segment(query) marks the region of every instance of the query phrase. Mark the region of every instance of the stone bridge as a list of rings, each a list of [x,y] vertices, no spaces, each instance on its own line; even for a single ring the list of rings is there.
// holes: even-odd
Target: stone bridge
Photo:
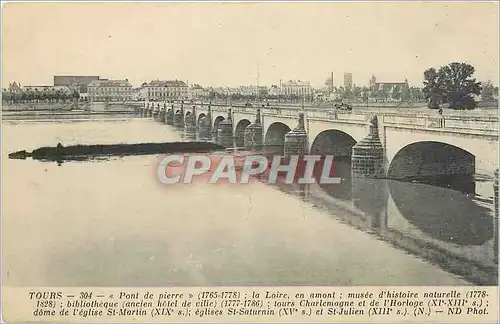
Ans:
[[[498,251],[498,117],[441,115],[433,111],[428,113],[418,112],[379,113],[296,107],[248,107],[243,105],[185,104],[155,102],[146,104],[137,110],[138,114],[184,130],[184,134],[194,134],[193,139],[214,139],[227,147],[235,146],[257,151],[271,148],[283,155],[294,154],[334,155],[335,171],[342,179],[342,184],[321,186],[315,184],[305,187],[295,186],[304,196],[313,195],[315,203],[319,200],[357,217],[345,217],[345,221],[359,227],[368,227],[377,231],[393,244],[427,259],[431,255],[440,256],[455,273],[471,276],[483,284],[497,284]],[[473,201],[478,175],[495,178],[493,189],[494,216],[489,218],[487,209]],[[336,212],[337,217],[343,217],[344,212]],[[482,197],[488,200],[490,193]],[[485,184],[479,184],[484,191]]]
[[[275,147],[281,154],[308,154],[352,158],[352,173],[364,177],[379,177],[395,179],[411,179],[420,177],[440,175],[457,175],[492,174],[498,167],[498,117],[462,116],[445,116],[431,113],[380,113],[374,116],[372,112],[331,110],[312,108],[292,108],[231,106],[202,103],[193,104],[146,102],[137,112],[143,116],[151,117],[179,128],[188,128],[208,137],[215,133],[229,146],[245,147],[250,148],[262,145]]]

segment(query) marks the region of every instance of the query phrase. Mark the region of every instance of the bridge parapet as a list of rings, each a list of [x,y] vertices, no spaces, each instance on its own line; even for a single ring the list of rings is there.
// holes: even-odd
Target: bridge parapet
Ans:
[[[238,105],[236,106],[232,106],[232,108],[233,112],[238,113],[245,113],[254,114],[257,112],[257,108],[250,107],[246,107]],[[227,108],[228,107],[224,108],[227,109]]]
[[[211,107],[212,111],[225,112],[227,112],[230,107],[228,106],[212,105]]]
[[[468,135],[467,134],[493,137],[498,141],[499,125],[499,118],[495,116],[472,116],[466,112],[462,115],[447,113],[443,115],[439,115],[434,112],[425,111],[419,112],[412,111],[404,112],[388,112],[355,111],[345,111],[320,107],[313,107],[309,106],[303,107],[299,105],[293,106],[248,106],[244,103],[212,103],[210,106],[213,112],[223,112],[225,115],[231,106],[233,113],[254,115],[259,107],[263,116],[269,116],[291,118],[299,118],[299,113],[304,113],[306,119],[310,121],[336,122],[346,124],[366,124],[372,115],[377,115],[380,127],[394,127],[406,129],[413,129],[430,130],[438,132],[445,132]],[[205,111],[208,107],[209,103],[205,102],[198,102],[199,109]],[[148,101],[143,104],[151,110],[157,108],[157,104],[152,105]],[[175,110],[180,109],[181,104],[177,103],[173,105]]]
[[[451,132],[467,134],[495,136],[498,138],[499,132],[499,122],[497,117],[471,117],[447,116],[409,115],[381,114],[384,126],[400,127],[416,129],[419,128],[431,129],[437,131]]]
[[[449,117],[445,119],[445,127],[448,128],[462,129],[473,130],[481,130],[491,132],[495,132],[498,136],[499,125],[498,118],[494,117],[470,118],[465,119],[458,117]]]

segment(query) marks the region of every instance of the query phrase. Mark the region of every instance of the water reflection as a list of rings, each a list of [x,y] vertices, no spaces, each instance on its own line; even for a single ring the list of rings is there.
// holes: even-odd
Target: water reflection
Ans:
[[[244,147],[245,145],[244,140],[244,136],[241,134],[235,134],[234,141],[235,148],[236,147]]]
[[[454,190],[464,193],[474,195],[476,191],[476,180],[474,176],[470,175],[442,175],[440,176],[435,176],[421,177],[408,179],[407,183],[408,182],[414,182]]]
[[[425,184],[381,179],[376,180],[362,179],[355,179],[351,181],[352,189],[348,191],[346,182],[338,187],[345,189],[333,189],[334,185],[312,185],[298,193],[299,188],[289,192],[301,197],[307,201],[312,202],[319,208],[328,210],[336,217],[362,230],[375,233],[382,239],[390,242],[396,246],[426,259],[431,262],[439,265],[447,270],[463,276],[479,285],[497,285],[497,250],[498,238],[495,232],[497,223],[492,215],[492,205],[480,204],[470,194],[446,188],[446,184],[440,183],[443,187],[434,186]],[[470,184],[464,184],[464,192],[468,191]],[[346,191],[351,193],[351,202],[347,198]]]
[[[184,127],[183,137],[186,141],[197,140],[198,138],[197,130],[196,126],[194,126],[186,124],[185,129]]]
[[[490,192],[476,192],[476,178],[468,176],[440,176],[417,179],[408,182],[380,179],[351,179],[351,157],[335,157],[334,166],[335,175],[342,178],[341,184],[287,185],[275,185],[279,190],[296,196],[322,209],[327,210],[338,219],[365,231],[375,233],[380,238],[387,241],[400,248],[424,258],[431,262],[439,265],[448,271],[461,275],[478,284],[494,286],[497,282],[497,250],[498,238],[495,232],[497,224],[492,214],[493,205]],[[492,181],[478,177],[479,181],[492,186]],[[315,170],[315,179],[319,182],[321,171]]]
[[[393,181],[387,181],[391,196],[402,215],[412,224],[431,237],[442,241],[449,242],[459,245],[481,245],[493,238],[493,219],[490,214],[490,210],[483,206],[478,205],[472,198],[473,196],[457,191],[420,183],[412,183]]]
[[[341,178],[341,184],[322,184],[320,188],[329,195],[335,198],[342,200],[350,201],[352,198],[352,190],[351,167],[351,157],[335,157],[333,161],[332,168],[336,176]],[[318,184],[320,181],[321,175],[320,171],[315,173],[315,178]],[[319,166],[321,168],[324,166],[320,163]]]

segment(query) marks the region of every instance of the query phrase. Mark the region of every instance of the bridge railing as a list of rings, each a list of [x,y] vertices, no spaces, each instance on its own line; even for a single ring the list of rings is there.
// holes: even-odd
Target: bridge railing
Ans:
[[[468,118],[466,119],[458,117],[448,117],[444,119],[444,128],[451,129],[460,129],[479,130],[489,132],[495,132],[498,136],[499,126],[498,118],[493,117],[487,118],[489,117],[477,118]]]
[[[260,107],[262,114],[266,115],[298,118],[299,113],[303,112],[306,118],[327,121],[333,121],[351,123],[367,123],[371,115],[377,115],[381,124],[388,126],[395,126],[411,128],[424,128],[439,129],[447,131],[498,136],[499,130],[499,118],[496,116],[476,116],[468,114],[461,115],[456,112],[454,114],[438,115],[435,111],[430,112],[427,110],[421,112],[413,111],[403,112],[359,111],[345,111],[341,110],[298,106],[291,107],[275,106],[251,106],[241,103],[241,104],[231,104],[232,111],[237,113],[256,114],[256,108]],[[222,112],[226,113],[230,105],[223,103],[212,103],[211,107],[213,111]],[[199,102],[196,106],[206,108],[209,104]],[[175,104],[176,109],[181,106]],[[185,108],[191,106],[184,104]]]
[[[465,133],[498,136],[499,132],[499,120],[495,117],[475,117],[453,116],[448,116],[444,117],[440,116],[400,116],[392,114],[388,114],[384,115],[381,115],[383,124],[389,126],[405,126],[413,128],[424,128],[441,129],[444,131],[460,132]]]

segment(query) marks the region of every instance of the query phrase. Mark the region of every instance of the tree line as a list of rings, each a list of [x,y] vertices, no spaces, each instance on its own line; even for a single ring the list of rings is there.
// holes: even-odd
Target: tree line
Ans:
[[[428,107],[432,109],[439,109],[443,105],[447,105],[449,108],[459,110],[471,110],[477,107],[478,101],[475,99],[480,96],[482,101],[495,101],[495,94],[498,94],[498,87],[494,87],[490,81],[486,82],[484,85],[473,77],[475,70],[473,66],[467,63],[453,62],[438,69],[432,68],[427,69],[424,73],[424,85],[423,92],[428,103]]]
[[[390,84],[388,86],[382,85],[377,88],[354,86],[351,88],[341,87],[333,89],[333,92],[340,98],[346,100],[359,100],[366,101],[370,99],[377,101],[386,101],[391,100],[406,102],[416,102],[425,100],[422,89],[415,87],[410,87],[403,84],[394,86]]]
[[[243,101],[270,100],[295,101],[301,101],[303,100],[307,102],[313,101],[313,95],[308,95],[302,96],[293,94],[289,95],[276,95],[270,94],[266,91],[262,91],[261,93],[257,94],[252,94],[248,95],[236,93],[230,94],[221,93],[214,91],[210,91],[208,95],[207,99],[212,100],[220,100]]]
[[[15,92],[7,91],[2,91],[2,101],[10,104],[14,103],[30,103],[49,102],[47,103],[65,102],[69,100],[80,100],[80,94],[75,90],[70,93],[60,90],[55,90],[43,91],[27,89],[27,90],[22,89]]]

